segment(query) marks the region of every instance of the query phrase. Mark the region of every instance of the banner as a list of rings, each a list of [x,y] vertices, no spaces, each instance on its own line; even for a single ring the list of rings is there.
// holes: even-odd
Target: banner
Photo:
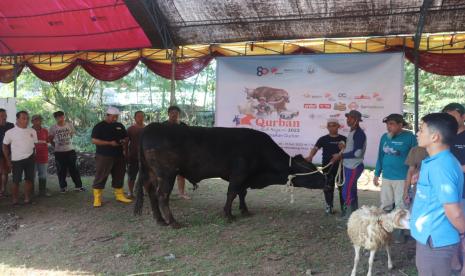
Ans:
[[[0,108],[2,108],[6,110],[7,114],[7,121],[12,123],[15,124],[16,120],[16,111],[17,113],[16,106],[16,98],[0,98]]]
[[[375,166],[379,141],[382,134],[387,131],[382,119],[391,113],[402,113],[403,99],[403,70],[404,62],[402,53],[384,53],[382,54],[343,54],[286,56],[234,57],[217,57],[217,84],[215,125],[225,127],[246,127],[255,129],[268,133],[289,155],[301,154],[307,156],[319,137],[328,134],[326,123],[329,118],[338,120],[340,125],[339,134],[347,136],[350,130],[346,123],[345,113],[355,109],[362,113],[364,121],[360,124],[367,136],[367,150],[364,163],[369,166]],[[321,162],[321,152],[313,161]]]

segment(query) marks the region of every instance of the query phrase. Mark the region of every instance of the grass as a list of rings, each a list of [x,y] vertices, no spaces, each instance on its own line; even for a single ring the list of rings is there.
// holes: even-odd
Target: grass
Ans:
[[[155,275],[305,275],[308,270],[314,275],[349,275],[352,267],[353,250],[347,237],[345,223],[336,219],[337,216],[324,216],[322,191],[296,190],[294,205],[289,203],[290,195],[281,192],[281,187],[275,186],[247,193],[247,202],[253,217],[240,217],[237,201],[233,213],[239,217],[234,223],[227,223],[221,214],[226,196],[227,185],[219,180],[208,180],[201,183],[198,191],[191,192],[192,200],[183,200],[178,198],[175,191],[170,202],[175,219],[187,226],[177,230],[159,226],[153,221],[148,200],[144,203],[143,216],[137,217],[132,216],[132,205],[126,205],[115,202],[109,185],[104,193],[104,206],[98,209],[92,208],[92,197],[90,189],[85,193],[70,192],[64,195],[58,194],[54,177],[50,177],[49,184],[54,194],[49,198],[37,198],[34,205],[14,208],[4,201],[0,202],[0,214],[14,212],[21,217],[19,223],[24,225],[11,236],[0,243],[0,274],[5,275],[23,275],[34,271],[39,275],[57,274],[62,275],[86,274],[97,275],[125,275],[144,272],[166,271]],[[414,263],[414,248],[411,242],[405,245],[393,245],[393,261],[396,268],[389,275],[416,275]],[[374,267],[375,275],[387,275],[387,260],[384,252],[378,252]],[[378,192],[360,191],[360,203],[372,205],[378,203]],[[367,258],[363,257],[359,271],[360,275],[367,272]],[[84,177],[84,185],[89,188],[92,179]],[[172,253],[176,258],[167,258]]]

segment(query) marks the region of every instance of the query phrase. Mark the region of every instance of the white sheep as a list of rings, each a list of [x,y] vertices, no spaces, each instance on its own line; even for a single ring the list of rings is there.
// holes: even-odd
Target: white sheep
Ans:
[[[402,229],[408,229],[409,211],[402,209],[397,209],[389,213],[385,213],[382,209],[374,206],[362,206],[361,208],[353,212],[350,217],[347,224],[347,231],[350,239],[354,247],[355,252],[354,265],[351,276],[355,276],[358,262],[359,262],[360,250],[361,247],[370,250],[369,265],[367,276],[372,276],[372,268],[375,252],[380,248],[385,247],[388,257],[388,269],[392,269],[393,267],[390,254],[390,246],[392,233],[395,228]]]

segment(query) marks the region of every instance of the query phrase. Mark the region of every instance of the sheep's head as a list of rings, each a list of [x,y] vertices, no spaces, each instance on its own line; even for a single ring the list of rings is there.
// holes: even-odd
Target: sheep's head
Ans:
[[[409,211],[405,209],[396,209],[391,212],[382,216],[381,221],[383,225],[384,228],[390,232],[397,228],[398,229],[409,229],[409,225],[410,215]]]

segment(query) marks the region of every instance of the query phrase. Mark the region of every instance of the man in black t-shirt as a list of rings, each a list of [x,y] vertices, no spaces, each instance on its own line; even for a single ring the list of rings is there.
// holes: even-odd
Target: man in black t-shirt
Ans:
[[[9,169],[5,161],[5,159],[3,155],[3,151],[1,145],[0,148],[0,197],[3,197],[5,195],[9,171]],[[1,108],[0,109],[0,143],[3,144],[3,139],[7,130],[14,128],[14,124],[6,121],[7,119],[7,113],[5,109]]]
[[[164,123],[162,124],[187,126],[188,125],[181,121],[180,122],[179,118],[181,111],[181,109],[177,106],[172,105],[168,109],[168,120],[163,122]],[[182,176],[177,176],[177,181],[179,196],[180,197],[187,200],[192,199],[187,194],[185,190],[185,178]]]
[[[323,148],[322,157],[322,165],[325,166],[329,163],[333,155],[339,153],[341,150],[341,144],[345,144],[346,137],[338,134],[338,130],[340,126],[337,119],[329,119],[327,123],[327,127],[329,134],[321,137],[317,141],[317,142],[306,159],[311,163],[313,158],[319,149]],[[339,160],[338,162],[324,169],[324,173],[327,173],[328,180],[327,185],[324,189],[325,200],[326,204],[325,212],[328,214],[332,214],[333,212],[334,188],[335,184],[335,178],[339,164]],[[341,211],[343,210],[344,203],[342,196],[342,187],[338,187]]]
[[[102,204],[102,194],[107,178],[111,173],[112,179],[112,186],[114,190],[116,200],[125,203],[133,202],[131,200],[126,198],[124,194],[123,188],[125,172],[125,162],[124,158],[127,142],[127,133],[125,128],[121,123],[117,122],[120,113],[118,109],[114,107],[109,107],[106,113],[106,119],[95,125],[92,131],[92,143],[96,145],[96,154],[95,158],[96,162],[96,172],[93,184],[94,203],[93,207],[100,207]]]
[[[447,113],[451,115],[455,118],[458,123],[458,129],[457,134],[451,143],[450,150],[460,163],[462,167],[462,171],[465,171],[465,127],[464,123],[465,119],[465,107],[458,103],[450,103],[444,107],[442,111]],[[465,198],[465,193],[463,193],[462,198]],[[464,178],[465,180],[465,173]],[[465,182],[464,187],[465,189]]]

